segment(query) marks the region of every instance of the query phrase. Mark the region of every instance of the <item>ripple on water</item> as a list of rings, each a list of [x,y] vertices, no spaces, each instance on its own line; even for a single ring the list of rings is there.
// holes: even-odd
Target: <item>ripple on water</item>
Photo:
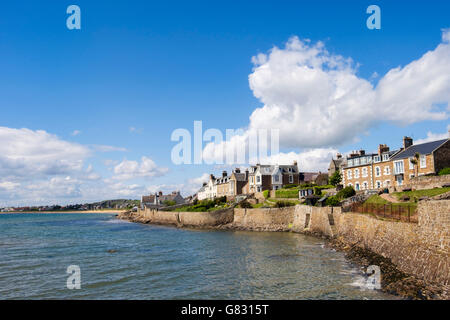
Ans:
[[[6,299],[215,299],[380,299],[393,297],[365,288],[361,272],[347,263],[342,254],[326,248],[314,238],[290,233],[222,232],[199,230],[184,230],[168,227],[136,224],[116,219],[112,215],[98,214],[62,214],[38,215],[20,215],[0,218],[0,297]],[[66,267],[73,264],[81,267],[81,290],[69,290],[65,288],[67,279]]]

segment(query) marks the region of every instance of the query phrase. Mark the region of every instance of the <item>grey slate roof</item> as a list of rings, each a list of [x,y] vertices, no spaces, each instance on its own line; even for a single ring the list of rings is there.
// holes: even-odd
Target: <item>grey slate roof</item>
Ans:
[[[421,144],[413,145],[400,152],[393,157],[392,160],[396,160],[403,159],[411,157],[414,157],[415,153],[418,153],[422,155],[430,154],[431,153],[440,146],[445,143],[449,139],[444,139],[442,140],[434,141],[426,143]]]

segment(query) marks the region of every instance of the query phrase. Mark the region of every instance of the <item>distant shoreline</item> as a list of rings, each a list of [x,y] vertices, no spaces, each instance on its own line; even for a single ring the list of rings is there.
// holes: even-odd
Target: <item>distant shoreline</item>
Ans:
[[[126,211],[128,210],[124,210],[118,209],[116,210],[87,210],[59,211],[20,211],[4,212],[0,212],[0,214],[49,214],[68,213],[72,213],[70,214],[77,213],[103,213],[107,214],[114,213],[121,213]]]

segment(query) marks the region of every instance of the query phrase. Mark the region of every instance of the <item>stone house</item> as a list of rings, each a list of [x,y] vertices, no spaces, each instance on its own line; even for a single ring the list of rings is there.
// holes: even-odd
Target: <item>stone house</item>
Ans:
[[[330,164],[328,170],[328,176],[330,177],[337,171],[338,171],[342,172],[342,168],[346,163],[345,159],[342,155],[341,153],[337,153],[336,158],[336,159],[333,158],[330,162]]]
[[[380,144],[377,153],[366,154],[365,150],[353,151],[347,158],[342,168],[342,186],[352,186],[357,191],[361,190],[378,189],[384,187],[389,187],[392,183],[392,166],[390,160],[398,151],[390,151],[389,147],[384,144]]]
[[[265,190],[276,190],[281,189],[284,185],[291,184],[298,184],[300,181],[300,176],[298,166],[296,161],[291,165],[262,165],[258,164],[250,167],[248,178],[248,185],[246,188],[246,193],[252,193],[261,192]]]
[[[144,209],[145,207],[152,208],[158,208],[164,206],[164,202],[169,201],[173,201],[177,204],[181,204],[186,203],[184,199],[181,195],[179,191],[174,191],[170,194],[166,195],[163,195],[162,191],[158,191],[160,192],[153,194],[155,195],[143,196],[141,198],[141,208]]]
[[[393,179],[396,187],[411,185],[411,179],[418,176],[437,174],[442,169],[446,167],[450,167],[450,140],[448,139],[433,141],[421,144],[414,145],[412,139],[408,138],[408,145],[391,158]],[[416,165],[411,160],[415,159],[416,154],[418,154],[419,158]]]
[[[344,186],[352,186],[357,190],[376,189],[394,187],[404,187],[410,185],[412,177],[432,174],[436,174],[443,168],[450,167],[450,140],[446,139],[414,145],[411,137],[403,137],[403,147],[395,151],[389,151],[389,147],[385,145],[379,145],[377,153],[371,154],[365,154],[364,149],[357,152],[353,152],[347,159],[347,164],[343,166],[343,173],[342,177]],[[419,162],[415,165],[411,162],[417,152],[419,155]]]

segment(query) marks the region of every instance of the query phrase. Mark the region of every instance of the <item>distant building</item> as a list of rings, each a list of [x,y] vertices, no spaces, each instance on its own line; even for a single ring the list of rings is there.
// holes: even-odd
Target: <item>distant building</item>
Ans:
[[[165,201],[173,201],[177,204],[181,204],[186,203],[184,199],[181,195],[179,191],[173,191],[171,194],[165,195],[160,191],[159,192],[152,195],[146,196],[142,196],[141,201],[141,207],[142,209],[146,207],[151,208],[158,208],[164,206]]]

